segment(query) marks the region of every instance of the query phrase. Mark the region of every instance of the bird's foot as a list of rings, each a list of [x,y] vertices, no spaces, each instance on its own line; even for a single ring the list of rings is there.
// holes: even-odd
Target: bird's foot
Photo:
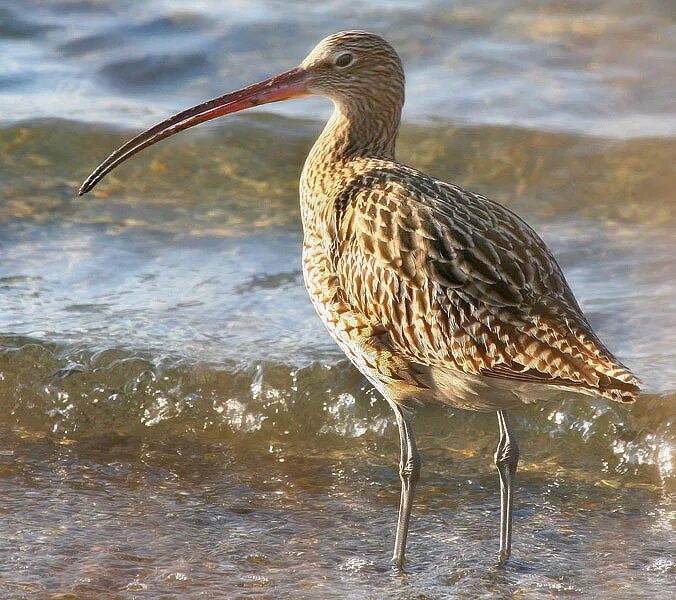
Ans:
[[[510,556],[510,552],[507,550],[500,550],[498,563],[497,567],[504,567],[506,564]]]
[[[392,570],[398,573],[404,573],[404,563],[405,561],[403,556],[394,555],[390,561]]]

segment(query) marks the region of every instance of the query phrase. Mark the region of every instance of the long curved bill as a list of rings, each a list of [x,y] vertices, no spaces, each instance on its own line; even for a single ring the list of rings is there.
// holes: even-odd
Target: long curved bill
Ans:
[[[92,172],[79,189],[80,196],[88,192],[108,173],[130,157],[147,147],[174,134],[209,120],[259,105],[308,95],[307,87],[309,77],[306,71],[300,68],[295,68],[291,70],[243,89],[218,97],[183,111],[163,121],[138,135],[116,150]]]

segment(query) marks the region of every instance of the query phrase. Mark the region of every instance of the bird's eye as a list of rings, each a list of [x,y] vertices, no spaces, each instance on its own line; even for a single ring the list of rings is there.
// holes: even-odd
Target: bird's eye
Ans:
[[[352,54],[347,52],[340,55],[335,59],[334,64],[338,67],[343,68],[348,66],[355,60]]]

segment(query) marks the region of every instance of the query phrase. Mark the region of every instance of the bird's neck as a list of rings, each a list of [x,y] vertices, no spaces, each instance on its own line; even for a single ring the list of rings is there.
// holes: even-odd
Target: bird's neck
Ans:
[[[388,160],[394,160],[396,140],[400,122],[402,102],[383,102],[374,106],[369,105],[368,100],[358,101],[348,104],[335,103],[334,111],[321,134],[312,148],[305,163],[301,180],[301,198],[304,203],[316,203],[331,200],[348,181],[349,172],[354,170],[355,164],[370,158]]]
[[[313,149],[334,160],[342,160],[361,157],[368,157],[394,159],[396,139],[400,123],[401,107],[397,105],[390,105],[386,102],[372,106],[369,99],[348,104],[336,103],[332,114]]]

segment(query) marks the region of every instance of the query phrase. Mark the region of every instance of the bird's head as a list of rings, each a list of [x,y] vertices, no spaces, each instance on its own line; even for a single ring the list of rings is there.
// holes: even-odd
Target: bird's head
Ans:
[[[377,103],[400,97],[403,102],[404,74],[400,58],[390,44],[378,35],[364,31],[346,31],[334,34],[321,41],[302,62],[299,67],[308,76],[307,89],[309,93],[329,98],[340,104],[358,103],[369,99]]]
[[[400,111],[404,96],[404,77],[401,62],[395,50],[378,35],[363,31],[345,31],[328,36],[315,47],[299,66],[286,72],[243,89],[223,95],[185,110],[146,130],[119,148],[97,167],[82,185],[79,191],[80,196],[87,193],[108,173],[124,161],[145,148],[178,132],[218,117],[237,112],[259,105],[312,95],[325,96],[342,107],[361,106],[366,103],[374,109],[385,107]]]

